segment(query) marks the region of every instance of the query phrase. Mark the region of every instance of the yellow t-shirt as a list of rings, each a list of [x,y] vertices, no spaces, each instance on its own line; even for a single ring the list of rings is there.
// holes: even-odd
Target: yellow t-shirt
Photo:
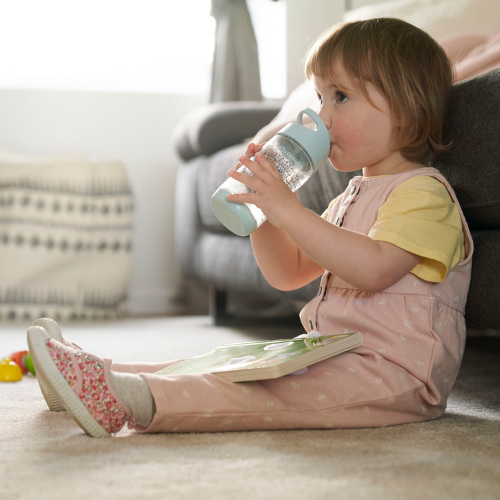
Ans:
[[[460,213],[443,183],[431,176],[416,176],[402,183],[393,190],[379,210],[377,220],[367,235],[373,239],[388,242],[423,257],[411,272],[424,280],[435,282],[443,281],[454,266],[465,258],[464,237]],[[329,212],[342,195],[338,195],[321,216],[326,220]]]

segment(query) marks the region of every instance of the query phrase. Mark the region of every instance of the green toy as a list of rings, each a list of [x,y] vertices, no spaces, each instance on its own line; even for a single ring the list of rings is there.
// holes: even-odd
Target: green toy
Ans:
[[[29,372],[33,374],[33,375],[37,375],[36,374],[33,362],[31,357],[29,353],[26,356],[25,361],[25,365]]]
[[[29,372],[35,375],[35,369],[30,355],[28,351],[20,351],[13,353],[10,357],[20,368],[23,374],[27,374]]]

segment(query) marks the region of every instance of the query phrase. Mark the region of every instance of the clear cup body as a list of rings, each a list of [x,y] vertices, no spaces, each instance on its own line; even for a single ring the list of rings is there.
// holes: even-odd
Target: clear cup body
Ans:
[[[297,142],[290,138],[280,135],[275,135],[272,139],[265,144],[261,152],[280,174],[286,185],[290,188],[292,192],[296,191],[311,177],[314,172],[312,161],[307,154]],[[242,183],[232,178],[228,178],[219,188],[234,194],[252,193],[256,192]],[[266,217],[260,209],[253,204],[245,203],[256,222],[258,228],[266,221]],[[254,176],[256,176],[243,165],[237,171]],[[250,158],[255,161],[254,157]]]

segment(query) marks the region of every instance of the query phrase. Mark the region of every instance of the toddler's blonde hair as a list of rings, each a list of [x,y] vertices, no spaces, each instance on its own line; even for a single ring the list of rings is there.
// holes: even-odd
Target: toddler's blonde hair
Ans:
[[[442,132],[445,113],[454,78],[454,67],[442,48],[430,35],[413,25],[398,19],[388,18],[379,18],[339,24],[326,31],[313,44],[306,55],[305,74],[308,79],[314,76],[324,79],[331,78],[338,87],[343,90],[336,80],[333,71],[334,63],[339,62],[370,104],[376,107],[368,94],[366,83],[371,83],[387,100],[394,117],[399,119],[400,128],[392,148],[399,151],[407,161],[426,163],[451,146],[442,144]]]

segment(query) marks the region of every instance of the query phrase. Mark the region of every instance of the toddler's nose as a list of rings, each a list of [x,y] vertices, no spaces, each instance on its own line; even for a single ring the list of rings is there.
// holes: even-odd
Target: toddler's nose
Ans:
[[[331,119],[326,111],[324,111],[324,106],[323,106],[318,114],[319,116],[325,124],[325,125],[330,132],[331,124]]]

